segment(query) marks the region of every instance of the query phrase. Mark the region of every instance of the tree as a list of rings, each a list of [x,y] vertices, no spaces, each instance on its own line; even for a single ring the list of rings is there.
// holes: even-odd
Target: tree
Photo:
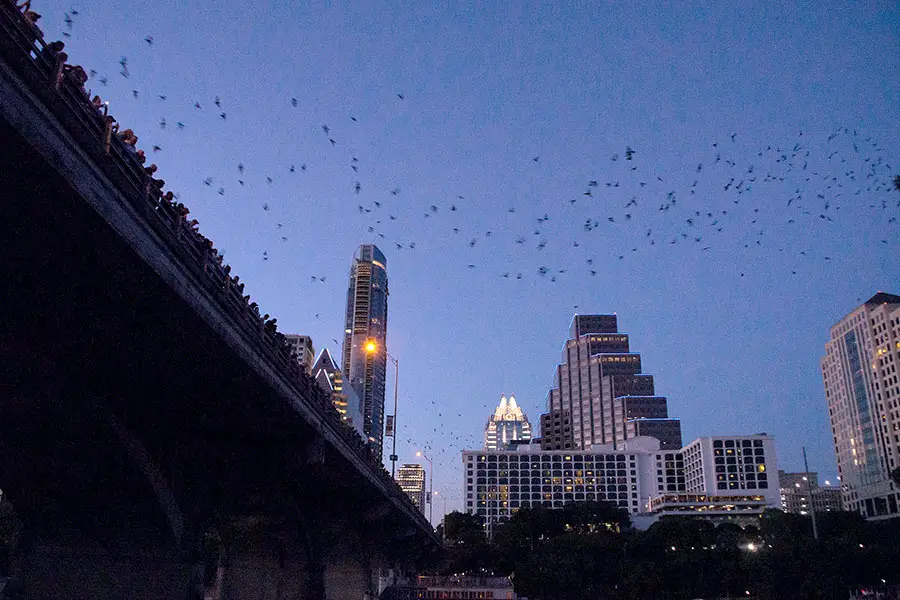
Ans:
[[[611,502],[570,502],[562,509],[562,513],[565,517],[565,527],[567,531],[583,534],[590,533],[598,533],[603,531],[618,533],[631,527],[632,521],[627,510],[612,503]]]
[[[517,594],[542,600],[594,600],[614,597],[621,581],[624,541],[619,535],[568,533],[543,541],[516,571],[513,578]]]
[[[485,535],[483,519],[479,516],[454,511],[445,516],[443,529],[444,545],[447,552],[447,560],[442,570],[445,574],[456,573],[475,573],[487,568],[490,548]]]

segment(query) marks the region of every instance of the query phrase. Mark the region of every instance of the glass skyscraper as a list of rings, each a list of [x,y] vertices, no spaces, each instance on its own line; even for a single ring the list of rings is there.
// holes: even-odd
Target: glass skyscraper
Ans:
[[[363,428],[370,447],[377,457],[382,458],[385,381],[387,351],[386,347],[388,282],[385,255],[374,245],[359,245],[351,266],[347,296],[345,331],[342,356],[342,373],[361,401],[363,412]]]
[[[832,327],[821,364],[824,386],[845,509],[859,512],[867,518],[890,518],[900,514],[900,488],[892,481],[890,473],[900,465],[900,380],[897,373],[900,360],[900,296],[879,292]]]

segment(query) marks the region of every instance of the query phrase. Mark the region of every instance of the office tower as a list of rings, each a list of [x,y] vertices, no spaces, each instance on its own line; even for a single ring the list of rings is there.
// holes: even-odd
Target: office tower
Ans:
[[[404,464],[398,469],[396,480],[401,488],[411,499],[414,505],[424,514],[427,501],[426,475],[425,470],[420,464]]]
[[[641,354],[630,352],[628,335],[617,331],[617,317],[613,315],[576,315],[571,325],[570,336],[564,346],[561,363],[556,368],[553,387],[547,397],[547,415],[568,413],[571,420],[572,448],[587,449],[593,444],[618,444],[635,436],[651,436],[660,440],[664,449],[681,447],[681,434],[680,421],[668,417],[666,397],[655,395],[653,376],[641,373]]]
[[[644,528],[660,517],[676,516],[758,524],[760,515],[767,509],[780,507],[780,492],[773,436],[758,434],[698,438],[684,448],[661,449],[659,439],[636,436],[616,445],[598,445],[582,450],[538,450],[533,446],[520,446],[513,450],[467,450],[462,452],[464,483],[465,512],[483,517],[489,538],[519,509],[540,506],[557,510],[572,502],[606,501],[628,511],[638,527]]]
[[[320,353],[312,367],[313,376],[319,386],[330,395],[335,408],[339,413],[343,421],[354,428],[365,441],[366,437],[364,431],[364,421],[361,402],[352,387],[345,385],[343,374],[326,347]]]
[[[784,512],[801,515],[809,515],[813,506],[817,513],[837,511],[843,510],[840,486],[831,485],[831,481],[826,481],[824,486],[819,486],[817,472],[812,472],[807,476],[805,472],[795,473],[787,473],[779,470],[779,476],[781,499],[781,507]]]
[[[898,371],[900,364],[900,296],[879,292],[831,327],[821,367],[845,509],[860,512],[865,518],[885,518],[897,515],[900,501],[900,488],[891,480],[890,473],[900,465],[900,385]]]
[[[517,403],[512,394],[507,401],[506,396],[502,394],[500,404],[490,417],[485,429],[484,448],[489,450],[510,449],[516,441],[526,442],[531,440],[532,436],[531,426],[527,417]]]
[[[292,355],[301,365],[308,374],[312,374],[312,369],[315,355],[311,338],[309,336],[293,334],[285,334],[284,336],[290,345]]]
[[[385,379],[387,350],[386,346],[388,283],[386,268],[386,258],[375,245],[361,245],[355,254],[350,272],[346,311],[346,321],[341,370],[362,402],[365,434],[374,455],[381,459],[382,455]]]
[[[540,418],[541,434],[540,442],[542,450],[556,450],[571,449],[574,445],[571,424],[571,418],[568,411],[558,410],[554,410],[548,413],[542,414]]]

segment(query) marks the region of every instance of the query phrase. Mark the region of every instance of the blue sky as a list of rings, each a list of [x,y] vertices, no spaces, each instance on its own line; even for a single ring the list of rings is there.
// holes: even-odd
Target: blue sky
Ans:
[[[470,3],[411,5],[356,3],[123,2],[86,4],[41,0],[35,5],[49,40],[61,37],[65,13],[77,9],[67,46],[71,61],[98,72],[89,84],[124,126],[133,128],[169,186],[189,208],[264,311],[277,316],[281,331],[310,334],[318,350],[340,338],[349,265],[357,244],[376,242],[389,258],[389,351],[400,360],[399,456],[408,462],[423,447],[436,459],[435,489],[449,496],[448,509],[461,506],[460,449],[479,446],[485,422],[502,393],[513,394],[536,424],[574,312],[615,312],[674,416],[682,419],[685,441],[702,434],[775,433],[782,467],[799,469],[803,444],[809,447],[811,467],[832,478],[835,470],[818,362],[831,325],[877,290],[900,292],[898,193],[885,189],[889,176],[900,171],[900,11],[895,3],[691,3],[594,6],[588,3]],[[121,58],[127,58],[129,78],[119,75]]]

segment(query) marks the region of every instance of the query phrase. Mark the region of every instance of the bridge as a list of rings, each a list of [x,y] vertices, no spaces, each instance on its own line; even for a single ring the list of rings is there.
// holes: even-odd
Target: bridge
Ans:
[[[113,131],[111,119],[95,108],[64,63],[66,57],[47,46],[10,0],[0,0],[0,419],[0,490],[10,499],[21,524],[21,534],[9,568],[23,598],[174,598],[334,599],[374,597],[379,569],[414,570],[437,557],[440,545],[430,525],[351,429],[341,422],[328,397],[298,365],[271,326],[266,325],[212,247],[188,222],[180,205],[163,196],[157,183]]]

